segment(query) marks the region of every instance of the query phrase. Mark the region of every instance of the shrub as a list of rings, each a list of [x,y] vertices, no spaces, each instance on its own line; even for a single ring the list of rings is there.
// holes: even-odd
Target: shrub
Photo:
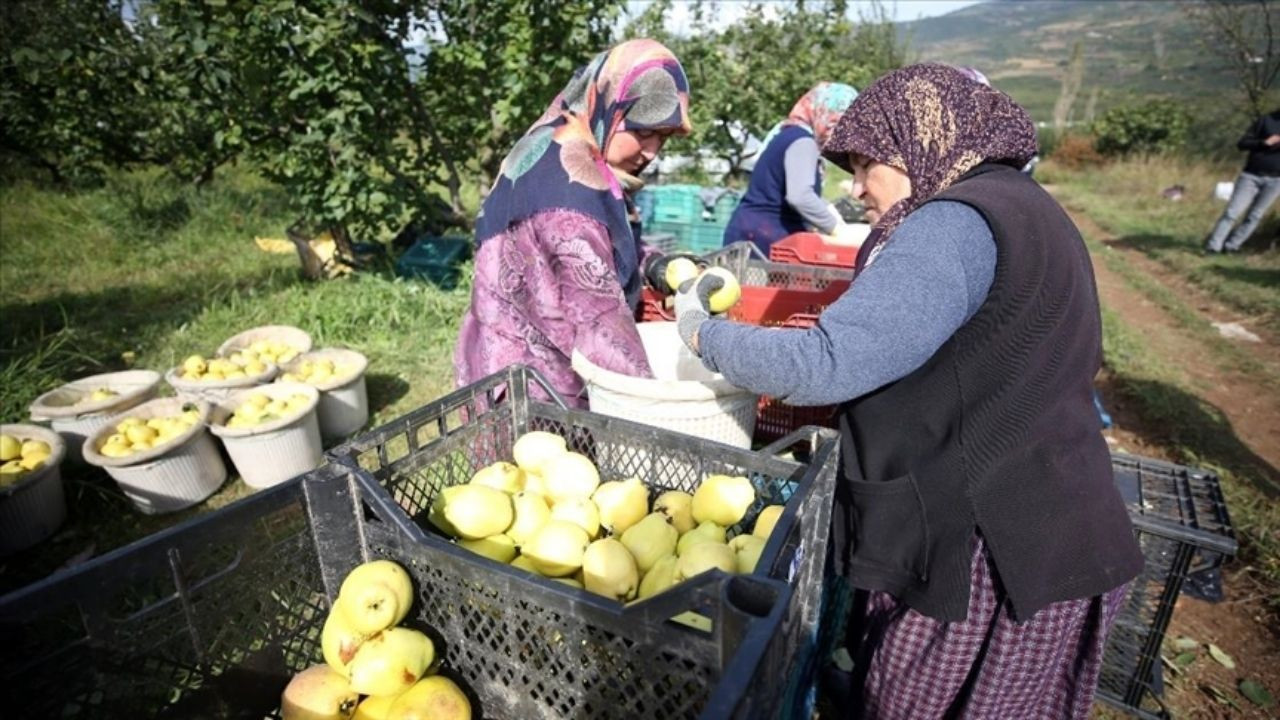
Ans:
[[[1061,166],[1072,170],[1076,170],[1101,164],[1104,159],[1095,147],[1095,140],[1090,136],[1078,134],[1067,134],[1060,137],[1050,157]]]
[[[1136,152],[1163,152],[1179,148],[1185,141],[1190,123],[1190,116],[1173,102],[1165,100],[1155,100],[1139,104],[1110,109],[1092,124],[1092,131],[1096,138],[1095,147],[1099,153],[1109,156],[1125,155]]]

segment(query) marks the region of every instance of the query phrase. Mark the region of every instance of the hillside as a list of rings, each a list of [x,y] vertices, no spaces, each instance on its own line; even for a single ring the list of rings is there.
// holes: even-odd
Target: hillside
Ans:
[[[900,33],[912,60],[933,60],[976,67],[989,76],[993,83],[1027,107],[1037,121],[1049,121],[1073,47],[1079,41],[1084,59],[1084,83],[1072,111],[1073,120],[1088,120],[1090,97],[1096,90],[1094,113],[1144,97],[1167,97],[1186,101],[1193,114],[1211,115],[1214,123],[1227,122],[1235,133],[1247,118],[1235,114],[1240,98],[1229,69],[1201,46],[1196,28],[1176,2],[1065,0],[1030,2],[992,0],[944,15],[901,24]]]

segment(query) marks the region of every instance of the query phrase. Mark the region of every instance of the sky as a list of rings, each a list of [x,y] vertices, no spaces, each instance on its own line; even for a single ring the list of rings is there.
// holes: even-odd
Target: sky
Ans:
[[[902,22],[943,15],[962,8],[976,4],[980,0],[901,0],[896,3],[887,3],[886,6],[890,13],[891,18],[896,22]]]
[[[889,0],[882,3],[892,20],[896,22],[901,22],[942,15],[967,6],[978,4],[979,0]],[[724,0],[716,4],[718,26],[722,26],[735,20],[743,15],[750,3],[745,0]],[[667,23],[668,30],[677,32],[689,23],[689,3],[677,1]],[[627,5],[627,14],[634,17],[651,4],[650,0],[628,0]],[[794,0],[761,0],[767,10],[770,5],[790,5]],[[870,6],[870,2],[851,1],[855,14],[859,5]]]

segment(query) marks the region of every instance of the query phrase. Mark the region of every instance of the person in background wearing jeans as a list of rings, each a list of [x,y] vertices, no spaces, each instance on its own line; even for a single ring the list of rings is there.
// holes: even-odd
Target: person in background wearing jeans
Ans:
[[[1233,192],[1225,210],[1212,231],[1204,251],[1208,254],[1237,253],[1253,232],[1264,214],[1280,195],[1280,108],[1257,119],[1237,144],[1238,149],[1250,152],[1246,164],[1236,181]],[[1230,230],[1242,213],[1246,213],[1244,220],[1234,231]]]

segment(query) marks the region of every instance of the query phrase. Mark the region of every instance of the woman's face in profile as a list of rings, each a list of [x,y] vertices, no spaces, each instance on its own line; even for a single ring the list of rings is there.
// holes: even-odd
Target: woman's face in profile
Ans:
[[[637,130],[618,130],[611,137],[605,151],[605,160],[611,165],[634,175],[640,174],[656,157],[666,140],[674,131],[670,129],[653,130],[639,129]]]
[[[852,195],[864,205],[868,219],[874,224],[896,203],[911,196],[911,183],[906,174],[897,168],[874,160],[854,152],[850,157],[850,165],[854,171]]]

